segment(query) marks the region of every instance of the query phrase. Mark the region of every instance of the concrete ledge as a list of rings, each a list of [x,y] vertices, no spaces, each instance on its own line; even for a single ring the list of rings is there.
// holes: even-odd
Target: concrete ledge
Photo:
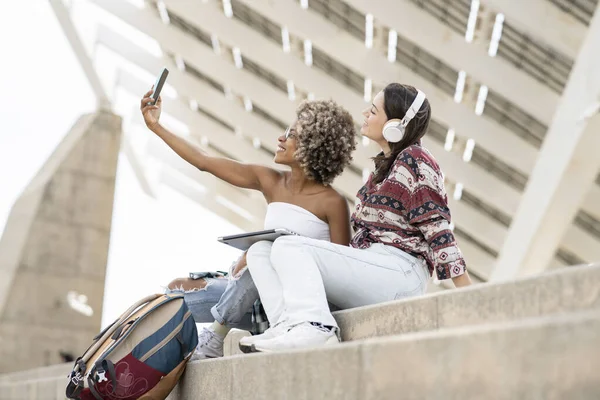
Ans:
[[[22,371],[0,374],[0,383],[7,381],[17,381],[48,378],[64,377],[66,383],[67,376],[71,371],[74,363],[70,362],[68,363],[64,363]]]
[[[381,336],[385,336],[439,329],[449,327],[508,321],[517,319],[577,311],[600,309],[600,264],[559,270],[541,275],[515,281],[500,283],[486,283],[464,288],[429,294],[418,298],[390,302],[370,306],[335,312],[334,315],[341,329],[343,341],[348,341]]]
[[[243,354],[239,348],[239,342],[243,337],[247,336],[251,336],[251,333],[247,331],[235,329],[232,329],[225,338],[224,343],[224,355],[229,356],[237,354]]]
[[[0,381],[0,399],[5,400],[61,400],[65,399],[65,391],[67,380],[66,376],[55,377],[35,378],[30,380],[4,381]]]
[[[186,399],[236,400],[249,399],[329,399],[357,400],[438,399],[594,399],[600,397],[600,311],[566,316],[555,316],[461,328],[450,328],[432,332],[415,333],[394,337],[377,338],[347,343],[327,348],[274,354],[256,354],[195,362],[189,365],[176,397],[171,400]]]

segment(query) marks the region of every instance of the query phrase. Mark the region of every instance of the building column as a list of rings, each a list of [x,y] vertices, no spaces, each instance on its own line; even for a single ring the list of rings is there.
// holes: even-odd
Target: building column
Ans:
[[[541,149],[521,202],[497,261],[492,280],[500,280],[536,274],[543,271],[550,263],[564,235],[594,182],[600,168],[600,118],[598,111],[600,96],[600,52],[600,12],[596,11],[576,61]]]

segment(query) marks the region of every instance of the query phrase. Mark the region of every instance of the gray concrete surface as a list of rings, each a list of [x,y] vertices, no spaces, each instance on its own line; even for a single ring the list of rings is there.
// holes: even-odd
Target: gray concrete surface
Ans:
[[[0,245],[0,372],[16,371],[62,362],[59,352],[66,352],[76,356],[89,345],[91,338],[99,331],[102,312],[105,273],[108,254],[116,172],[121,136],[121,118],[113,114],[99,112],[82,116],[73,126],[15,203],[9,216]],[[94,315],[88,316],[73,310],[66,297],[70,290],[84,296]]]
[[[535,277],[501,283],[490,283],[475,285],[465,288],[433,293],[417,298],[397,301],[336,312],[334,315],[340,327],[344,341],[430,330],[447,327],[471,325],[491,322],[510,321],[515,319],[600,308],[600,264],[574,267],[549,272]]]
[[[560,316],[555,315],[537,318],[460,328],[448,328],[438,331],[413,333],[400,336],[376,338],[306,351],[298,351],[276,354],[261,354],[229,357],[217,360],[201,361],[190,364],[181,385],[179,399],[241,400],[246,399],[329,399],[359,400],[436,399],[525,399],[530,400],[595,399],[600,397],[600,312]]]

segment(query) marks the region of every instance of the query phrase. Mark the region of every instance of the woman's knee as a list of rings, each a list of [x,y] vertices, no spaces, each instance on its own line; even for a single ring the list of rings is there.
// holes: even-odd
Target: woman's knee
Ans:
[[[190,278],[177,278],[170,282],[168,286],[168,290],[179,291],[187,291],[200,290],[205,288],[208,282],[204,279],[199,279],[193,280]]]
[[[248,265],[257,263],[258,261],[259,265],[262,258],[268,258],[271,252],[271,249],[273,245],[273,242],[265,241],[259,241],[251,246],[247,251],[246,257]]]
[[[284,262],[288,261],[293,258],[293,253],[297,250],[299,250],[304,243],[303,238],[289,235],[291,236],[283,236],[275,240],[272,245],[270,253],[270,260],[274,265],[280,262]]]

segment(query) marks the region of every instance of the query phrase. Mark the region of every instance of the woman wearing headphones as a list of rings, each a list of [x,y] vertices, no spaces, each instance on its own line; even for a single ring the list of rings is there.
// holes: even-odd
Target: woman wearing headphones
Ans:
[[[273,243],[259,242],[250,249],[247,255],[250,271],[264,304],[282,311],[280,318],[264,334],[241,339],[240,346],[243,351],[278,351],[337,343],[339,330],[328,306],[328,301],[341,309],[356,307],[425,294],[429,278],[435,273],[440,280],[452,279],[457,287],[471,284],[463,257],[450,227],[450,211],[448,207],[443,174],[433,156],[421,144],[421,138],[426,134],[432,111],[424,93],[410,86],[393,83],[376,95],[372,105],[362,113],[366,117],[360,133],[379,144],[382,150],[374,159],[375,169],[364,186],[358,191],[356,207],[350,219],[355,232],[349,247],[303,237],[281,237]]]

